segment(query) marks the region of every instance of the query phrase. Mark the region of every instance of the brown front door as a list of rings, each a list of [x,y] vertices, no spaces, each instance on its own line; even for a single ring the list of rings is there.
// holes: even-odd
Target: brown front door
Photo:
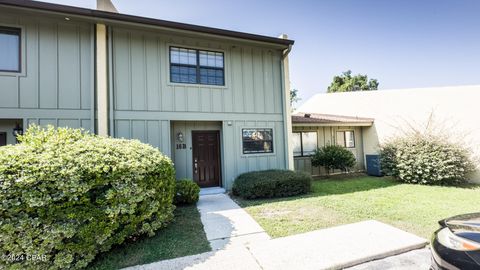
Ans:
[[[221,170],[220,165],[220,148],[219,131],[192,131],[193,172],[194,181],[199,184],[200,187],[211,187],[220,185]]]
[[[4,132],[0,132],[0,146],[5,146],[7,142],[6,139],[7,139],[6,136],[7,134]]]

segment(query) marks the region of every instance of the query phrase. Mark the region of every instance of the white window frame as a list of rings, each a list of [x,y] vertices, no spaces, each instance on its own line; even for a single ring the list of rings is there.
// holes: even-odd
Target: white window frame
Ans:
[[[308,131],[304,130],[306,131],[293,131],[293,133],[299,133],[300,135],[300,137],[301,155],[294,155],[294,157],[309,157],[313,155],[306,155],[304,154],[303,137],[303,133],[315,133],[317,137],[317,141],[316,143],[318,149],[318,132],[316,131]]]
[[[342,146],[348,149],[352,149],[356,148],[356,140],[355,131],[353,130],[337,130],[335,134],[335,142],[338,146],[338,133],[343,133],[344,143],[343,145],[339,145]],[[347,148],[346,132],[352,132],[353,136],[353,146],[350,147],[349,145]]]
[[[229,88],[230,76],[228,70],[229,65],[230,67],[230,62],[229,55],[227,50],[214,47],[196,46],[187,44],[173,43],[167,43],[164,56],[166,60],[165,62],[166,78],[166,84],[173,87],[178,86],[195,89],[205,88],[216,89],[225,89]],[[170,72],[170,48],[172,47],[183,48],[187,49],[200,50],[208,51],[219,52],[223,53],[224,59],[224,85],[215,85],[192,83],[188,83],[172,82]]]

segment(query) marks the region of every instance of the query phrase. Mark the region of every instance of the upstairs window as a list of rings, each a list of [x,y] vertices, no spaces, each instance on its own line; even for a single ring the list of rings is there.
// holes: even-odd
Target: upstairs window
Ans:
[[[184,48],[174,47],[170,47],[170,81],[174,83],[202,84],[205,85],[218,85],[222,86],[225,85],[224,74],[224,54],[221,52],[217,52]]]
[[[21,54],[20,56],[21,48],[21,30],[18,28],[0,27],[0,72],[20,72],[21,63]]]
[[[317,145],[317,132],[294,132],[293,135],[293,152],[294,156],[309,156],[313,155],[318,146]]]
[[[348,148],[355,148],[355,140],[354,131],[337,131],[337,141],[336,139],[337,145],[339,145]]]

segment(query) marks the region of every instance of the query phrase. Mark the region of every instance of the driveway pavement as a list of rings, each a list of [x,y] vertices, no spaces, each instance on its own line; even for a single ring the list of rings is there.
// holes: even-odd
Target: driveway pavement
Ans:
[[[152,264],[130,267],[129,270],[197,269],[226,269],[230,270],[245,269],[253,270],[312,269],[340,269],[356,265],[363,267],[359,264],[425,247],[426,240],[383,223],[373,220],[344,225],[276,239],[271,239],[256,221],[225,194],[201,196],[198,207],[207,237],[211,244],[213,251],[201,254],[157,262]],[[396,260],[369,262],[373,264],[394,265]],[[401,256],[400,261],[406,261]]]
[[[423,248],[426,243],[424,239],[391,226],[374,220],[360,222],[289,236],[247,246],[264,270],[302,269],[307,270],[312,269],[340,269],[377,259],[383,258],[416,249]]]
[[[358,265],[353,267],[347,268],[344,270],[428,270],[430,266],[431,258],[431,254],[429,248],[425,248],[407,252],[399,255],[389,257],[382,259],[369,262]]]

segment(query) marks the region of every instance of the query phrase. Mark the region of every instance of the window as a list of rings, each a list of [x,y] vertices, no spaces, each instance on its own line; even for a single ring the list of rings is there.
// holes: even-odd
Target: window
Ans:
[[[20,54],[21,42],[21,30],[17,28],[4,27],[0,27],[0,71],[5,72],[20,72],[20,66],[21,58]]]
[[[308,156],[313,155],[314,151],[317,149],[317,132],[296,132],[294,133],[293,134],[293,150],[294,156]]]
[[[256,128],[254,129],[242,129],[243,154],[269,153],[273,153],[273,129],[269,128]]]
[[[301,132],[294,132],[292,136],[293,148],[293,155],[296,156],[302,156],[302,152],[301,137]]]
[[[355,142],[354,131],[337,131],[337,145],[339,145],[348,148],[355,148]]]
[[[170,81],[176,83],[202,84],[207,85],[225,85],[224,78],[224,54],[220,52],[216,52],[183,48],[174,47],[170,47]]]

